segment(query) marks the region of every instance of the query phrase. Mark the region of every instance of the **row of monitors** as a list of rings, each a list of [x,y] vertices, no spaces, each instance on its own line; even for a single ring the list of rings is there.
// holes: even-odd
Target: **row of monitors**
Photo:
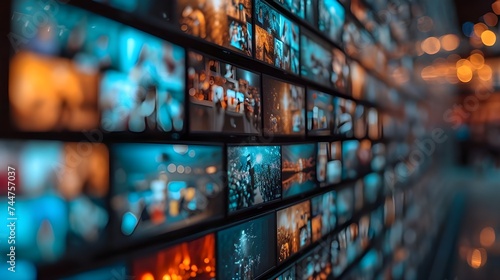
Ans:
[[[306,194],[320,186],[332,185],[342,179],[359,177],[372,166],[374,170],[382,170],[385,162],[384,147],[377,143],[371,150],[369,142],[348,141],[344,142],[274,146],[227,146],[227,175],[223,170],[223,147],[217,146],[155,144],[117,144],[112,146],[110,156],[105,144],[67,143],[48,141],[1,141],[0,146],[0,164],[3,169],[14,168],[14,175],[5,173],[0,178],[4,185],[13,185],[16,196],[16,214],[24,219],[18,221],[17,249],[26,257],[35,262],[50,263],[71,255],[83,244],[92,244],[96,252],[107,246],[106,239],[112,236],[113,246],[121,246],[132,240],[142,240],[146,238],[223,218],[227,212],[231,215],[270,202]],[[329,211],[323,226],[325,233],[349,220],[353,212],[373,203],[382,195],[383,182],[380,173],[367,173],[353,187],[312,200],[312,218],[322,212]],[[6,187],[1,193],[4,203],[8,202],[9,194]],[[313,236],[322,234],[313,229]],[[7,219],[7,210],[1,216]]]
[[[290,258],[315,244],[303,257],[268,279],[278,280],[291,279],[332,279],[338,276],[363,253],[372,241],[384,232],[386,215],[382,206],[351,223],[336,234],[326,234],[315,238],[314,229],[328,221],[327,212],[315,213],[315,200],[331,200],[332,192],[278,211],[260,216],[190,241],[185,242],[151,253],[133,257],[130,263],[107,267],[64,278],[66,280],[91,279],[107,279],[111,276],[134,277],[141,280],[170,279],[258,279]]]
[[[34,27],[33,16],[46,13],[36,1],[24,0],[15,2],[12,20],[11,42],[17,52],[11,59],[10,67],[9,94],[11,117],[15,127],[22,131],[49,131],[68,130],[72,131],[99,128],[109,132],[125,131],[138,132],[149,131],[182,132],[186,127],[185,119],[189,115],[191,132],[220,132],[240,134],[259,134],[263,132],[275,135],[305,135],[307,129],[315,131],[313,118],[306,120],[306,103],[308,114],[316,114],[311,107],[319,107],[322,129],[331,130],[327,135],[333,134],[349,115],[339,116],[347,111],[353,116],[356,105],[354,101],[334,97],[296,84],[274,79],[195,52],[188,52],[183,48],[113,21],[70,6],[60,6],[45,23]],[[375,81],[355,62],[349,64],[341,51],[321,43],[319,39],[304,33],[302,43],[306,45],[303,49],[301,72],[304,77],[331,88],[346,92],[349,83],[355,98],[376,100],[380,92],[373,92]],[[371,108],[365,122],[378,126],[378,112]],[[371,133],[375,139],[379,136],[380,127],[373,127]],[[189,112],[185,112],[186,96],[189,96]],[[358,109],[358,114],[363,114],[367,109]]]

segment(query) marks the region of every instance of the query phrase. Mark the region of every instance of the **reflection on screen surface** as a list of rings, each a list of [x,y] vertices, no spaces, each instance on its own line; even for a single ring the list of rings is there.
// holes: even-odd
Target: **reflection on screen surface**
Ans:
[[[178,229],[222,215],[224,205],[222,177],[222,147],[216,146],[153,144],[118,144],[113,147],[113,174],[114,178],[112,207],[120,222],[120,231],[123,236],[154,234]]]
[[[79,143],[67,143],[51,141],[0,141],[0,166],[3,170],[7,170],[9,166],[15,169],[15,181],[9,181],[8,173],[4,171],[0,177],[0,182],[7,186],[9,182],[13,182],[11,191],[16,195],[14,216],[19,217],[16,223],[17,237],[15,241],[16,251],[22,259],[34,262],[55,262],[67,254],[75,256],[84,245],[87,253],[101,247],[105,237],[104,232],[109,220],[105,199],[109,189],[109,163],[107,147],[101,144]],[[0,214],[6,221],[9,216],[7,209],[11,196],[6,186],[1,193],[0,201],[6,206],[6,210]],[[9,227],[2,227],[0,233],[4,236],[9,236]],[[10,245],[6,242],[0,245],[5,251]]]

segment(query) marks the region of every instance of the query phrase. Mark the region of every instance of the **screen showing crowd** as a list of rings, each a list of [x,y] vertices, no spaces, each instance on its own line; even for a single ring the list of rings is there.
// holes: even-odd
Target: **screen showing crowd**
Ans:
[[[188,34],[205,40],[214,44],[252,56],[252,0],[223,0],[217,1],[195,0],[179,0],[177,4],[177,11],[180,16],[179,21],[180,27],[182,31]]]
[[[281,151],[280,146],[230,146],[228,149],[228,173],[229,199],[228,204],[229,212],[233,212],[239,210],[278,199],[282,197],[281,184]]]
[[[141,236],[166,232],[182,228],[209,219],[219,217],[224,211],[224,202],[222,176],[222,147],[217,146],[155,144],[117,144],[112,148],[114,182],[113,187],[112,207],[117,218],[120,222],[120,228],[121,236]]]
[[[189,57],[188,80],[188,88],[190,101],[189,105],[190,115],[190,130],[193,132],[218,132],[238,134],[260,134],[261,130],[261,112],[260,75],[211,58],[194,52],[190,52]]]
[[[256,58],[266,63],[289,72],[299,74],[299,26],[282,15],[262,0],[257,0],[255,9],[256,49]]]
[[[30,0],[14,1],[11,24],[13,33],[20,34],[27,28],[34,30],[34,36],[28,40],[21,40],[14,46],[17,52],[11,59],[10,66],[9,97],[13,123],[19,129],[25,131],[39,131],[82,130],[100,127],[106,131],[125,131],[140,132],[148,130],[167,132],[183,131],[184,125],[185,52],[183,48],[129,27],[68,5],[61,6],[52,13],[48,13],[38,1]],[[42,14],[49,18],[46,23],[35,25],[29,18]]]

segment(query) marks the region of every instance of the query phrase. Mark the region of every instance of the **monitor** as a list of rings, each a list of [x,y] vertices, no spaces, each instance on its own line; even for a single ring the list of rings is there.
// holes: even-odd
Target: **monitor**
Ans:
[[[308,88],[307,91],[307,127],[308,135],[315,136],[327,136],[332,135],[334,124],[334,109],[333,96],[319,91]]]
[[[311,243],[311,202],[308,200],[278,211],[277,212],[277,249],[278,263],[281,263],[307,246]]]
[[[340,182],[342,178],[342,144],[339,140],[335,142],[322,142],[318,143],[317,165],[317,180],[321,187],[331,186],[332,185]]]
[[[287,198],[309,192],[313,190],[317,187],[316,180],[316,144],[298,144],[294,145],[282,145],[282,188],[283,198]]]
[[[336,194],[333,190],[324,194],[311,198],[312,214],[311,222],[312,228],[312,241],[314,242],[326,236],[334,230],[336,226],[337,222]]]

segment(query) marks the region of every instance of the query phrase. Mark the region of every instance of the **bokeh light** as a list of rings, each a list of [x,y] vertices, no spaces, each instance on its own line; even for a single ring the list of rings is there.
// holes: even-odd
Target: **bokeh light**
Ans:
[[[441,44],[443,49],[447,51],[452,51],[458,48],[458,47],[460,43],[459,37],[453,34],[448,34],[443,36],[440,39]]]
[[[495,33],[489,30],[487,30],[483,32],[482,31],[481,38],[482,43],[486,46],[493,46],[496,42],[496,37]]]
[[[460,81],[464,83],[470,82],[472,80],[473,74],[472,69],[467,65],[463,65],[457,68],[457,76]]]
[[[495,240],[496,238],[494,229],[491,227],[486,227],[482,229],[480,233],[480,241],[481,245],[485,247],[489,247],[493,245],[495,242]]]
[[[434,54],[438,53],[441,47],[441,44],[438,38],[434,37],[429,37],[422,42],[421,47],[424,52],[428,54]]]
[[[482,23],[476,23],[474,26],[474,34],[479,37],[481,37],[482,33],[486,31],[487,29],[488,31],[488,26],[487,28],[486,24]]]
[[[492,68],[489,66],[485,64],[485,65],[477,70],[477,73],[479,77],[482,81],[490,81],[492,77],[493,73]],[[483,246],[485,246],[484,244]]]
[[[498,16],[495,14],[491,12],[487,12],[483,17],[484,22],[489,26],[491,26],[492,27],[497,25],[498,21]]]
[[[474,31],[474,24],[471,22],[465,22],[462,26],[462,30],[465,36],[470,37],[471,37]]]

